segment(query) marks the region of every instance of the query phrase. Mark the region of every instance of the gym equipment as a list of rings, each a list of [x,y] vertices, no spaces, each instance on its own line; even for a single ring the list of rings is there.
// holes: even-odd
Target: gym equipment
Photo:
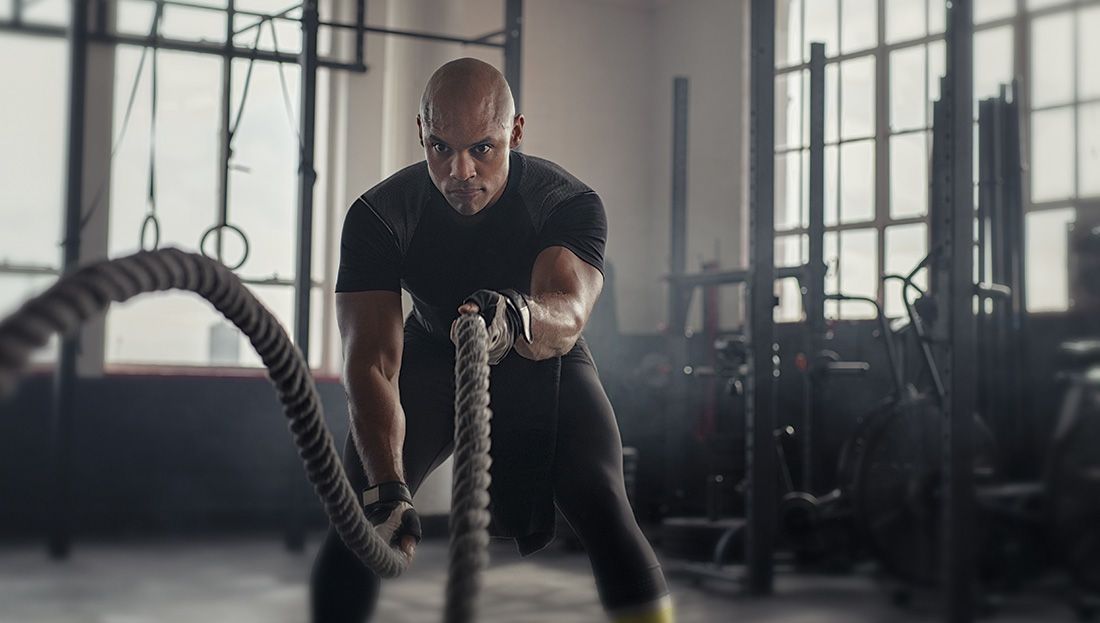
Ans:
[[[92,264],[60,279],[55,285],[0,322],[0,396],[12,392],[31,352],[45,345],[54,333],[68,334],[113,303],[126,301],[141,293],[177,289],[190,290],[204,297],[248,337],[265,364],[282,404],[308,475],[340,536],[362,562],[384,578],[401,574],[409,563],[402,553],[382,541],[365,517],[357,495],[352,490],[322,415],[320,401],[306,361],[275,318],[227,267],[202,256],[170,248]],[[446,593],[445,620],[449,623],[473,621],[481,570],[487,565],[489,482],[489,377],[486,329],[479,315],[463,315],[458,322],[459,347],[456,357],[454,504],[451,515],[451,564]]]
[[[1070,341],[1062,345],[1062,351],[1074,368],[1065,375],[1068,385],[1052,440],[1046,482],[1050,541],[1080,588],[1100,595],[1100,450],[1100,366],[1100,339]]]

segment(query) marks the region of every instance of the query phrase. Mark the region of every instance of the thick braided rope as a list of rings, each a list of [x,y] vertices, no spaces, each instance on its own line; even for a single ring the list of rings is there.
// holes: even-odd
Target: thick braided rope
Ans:
[[[123,302],[141,293],[174,289],[189,290],[204,297],[247,336],[266,367],[283,407],[306,471],[339,535],[360,560],[382,577],[395,577],[407,567],[406,557],[383,542],[368,521],[348,481],[331,436],[324,423],[317,389],[304,359],[275,318],[226,266],[199,255],[170,248],[89,265],[62,279],[0,322],[0,396],[6,396],[14,389],[32,351],[44,346],[53,333],[69,334],[92,316],[104,311],[111,302]]]
[[[457,334],[455,411],[456,415],[453,491],[450,521],[450,566],[446,591],[445,623],[469,623],[475,619],[476,599],[481,583],[481,572],[488,564],[489,487],[490,445],[489,370],[486,327],[480,315],[462,315],[458,321]]]

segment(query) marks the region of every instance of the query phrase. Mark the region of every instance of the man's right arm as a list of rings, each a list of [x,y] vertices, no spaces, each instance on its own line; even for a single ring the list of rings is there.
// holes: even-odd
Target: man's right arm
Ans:
[[[342,340],[344,360],[343,381],[348,398],[352,432],[355,445],[370,482],[374,484],[393,481],[405,482],[402,454],[405,431],[405,420],[399,397],[398,381],[403,345],[403,318],[400,293],[386,290],[373,290],[360,292],[338,292],[335,299],[338,324]]]

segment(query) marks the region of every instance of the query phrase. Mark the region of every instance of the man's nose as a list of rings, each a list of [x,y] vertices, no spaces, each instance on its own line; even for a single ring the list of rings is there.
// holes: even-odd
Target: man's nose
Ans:
[[[452,160],[451,167],[451,177],[460,181],[464,181],[474,177],[475,173],[474,159],[465,153],[460,153]]]

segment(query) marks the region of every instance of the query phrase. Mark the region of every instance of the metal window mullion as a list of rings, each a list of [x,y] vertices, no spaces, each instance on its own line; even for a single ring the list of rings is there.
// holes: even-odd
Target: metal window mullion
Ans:
[[[885,40],[885,0],[878,0],[879,18],[877,25],[877,41],[880,45],[876,49],[875,115],[876,119],[875,138],[876,163],[875,170],[875,226],[877,230],[877,278],[874,287],[874,297],[880,305],[884,305],[884,293],[880,285],[881,277],[886,271],[885,229],[889,222],[890,204],[890,166],[891,162],[890,139],[892,128],[890,117],[890,94],[891,76],[889,60],[891,51],[886,51],[881,45]],[[928,20],[926,15],[926,33]],[[926,14],[928,10],[926,2]]]
[[[1019,77],[1019,87],[1016,91],[1020,127],[1021,154],[1025,162],[1030,164],[1032,159],[1031,146],[1032,111],[1031,106],[1031,86],[1032,82],[1030,21],[1026,12],[1026,0],[1017,0],[1017,10],[1014,19],[1015,29],[1013,34],[1014,40],[1014,74]],[[1026,214],[1032,207],[1031,179],[1033,168],[1026,165],[1021,176],[1022,207]]]
[[[1080,115],[1081,117],[1079,74],[1080,63],[1079,54],[1080,47],[1079,36],[1080,30],[1079,25],[1080,7],[1071,8],[1073,14],[1071,40],[1071,59],[1074,107],[1073,124],[1073,165],[1074,187],[1074,198],[1080,196],[1080,137]]]

